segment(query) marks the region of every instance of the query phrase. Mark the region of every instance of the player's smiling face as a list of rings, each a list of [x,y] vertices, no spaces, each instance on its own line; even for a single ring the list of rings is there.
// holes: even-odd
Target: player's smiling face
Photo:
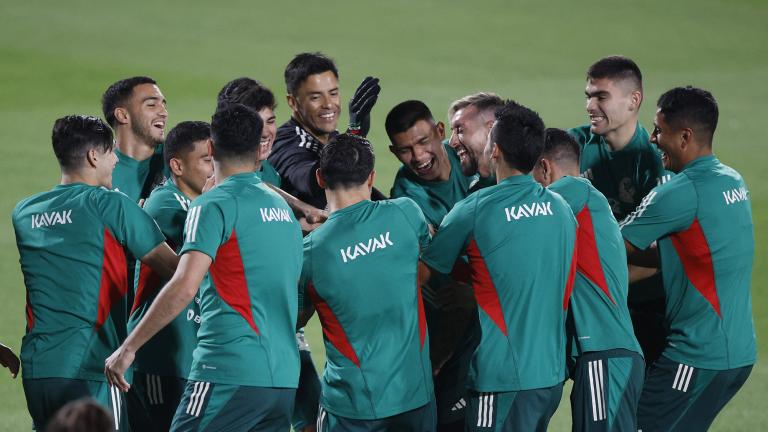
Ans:
[[[679,172],[682,168],[684,164],[680,159],[681,151],[681,133],[674,130],[665,120],[663,113],[657,110],[654,119],[654,129],[649,140],[656,144],[663,154],[664,167],[674,172]]]
[[[450,174],[450,163],[445,149],[442,144],[444,137],[444,127],[442,123],[435,124],[434,122],[425,120],[418,120],[412,127],[405,131],[393,135],[390,149],[396,157],[416,175],[420,178],[428,181],[447,180]]]
[[[589,117],[591,133],[603,136],[620,128],[630,122],[634,122],[636,110],[632,89],[628,82],[618,81],[606,78],[595,79],[589,78],[585,89],[586,101],[586,109]]]
[[[211,153],[211,141],[210,139],[197,141],[193,143],[193,150],[184,155],[180,158],[181,174],[180,179],[190,187],[197,195],[201,194],[206,181],[209,177],[213,175],[214,171]]]
[[[491,174],[489,165],[483,156],[489,131],[493,121],[486,122],[475,106],[470,105],[455,112],[451,120],[451,137],[449,143],[451,147],[455,149],[460,160],[463,173],[468,176],[478,173],[483,177],[487,177]]]
[[[271,151],[276,135],[276,117],[273,110],[268,107],[263,107],[258,113],[263,122],[263,127],[259,149],[258,158],[261,161],[266,160]]]
[[[331,70],[321,73],[308,76],[301,84],[294,94],[288,94],[288,103],[294,118],[320,140],[326,140],[329,134],[336,130],[339,116],[341,112],[339,87],[337,78]]]
[[[133,88],[128,108],[129,118],[131,129],[136,136],[145,141],[156,146],[163,142],[165,137],[165,129],[167,122],[167,117],[166,100],[157,85],[153,84],[140,84]]]

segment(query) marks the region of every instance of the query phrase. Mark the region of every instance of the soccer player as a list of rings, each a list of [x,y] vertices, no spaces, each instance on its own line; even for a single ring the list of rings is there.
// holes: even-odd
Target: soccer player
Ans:
[[[299,373],[299,357],[295,339],[298,301],[296,285],[300,277],[302,254],[301,230],[285,201],[263,183],[256,172],[256,160],[263,124],[258,114],[246,106],[235,104],[218,108],[211,121],[213,156],[216,187],[192,201],[187,215],[179,269],[158,295],[144,317],[123,344],[107,361],[104,371],[110,382],[126,392],[130,387],[122,375],[134,360],[135,352],[190,304],[207,272],[210,280],[201,287],[201,322],[188,383],[170,430],[243,430],[288,431]]]
[[[447,215],[422,257],[425,278],[430,269],[449,274],[460,254],[468,254],[482,332],[481,341],[472,359],[469,382],[470,394],[465,430],[544,431],[559,403],[565,376],[565,318],[576,266],[576,221],[570,208],[560,196],[544,188],[528,176],[542,150],[545,134],[543,122],[535,112],[510,100],[498,113],[489,137],[485,154],[492,159],[491,165],[499,184],[477,191],[458,203]]]
[[[10,348],[1,343],[0,344],[0,365],[9,369],[11,373],[13,378],[16,378],[19,370],[20,362],[19,358],[15,354]]]
[[[50,191],[37,194],[23,200],[15,207],[12,218],[27,292],[27,331],[22,342],[23,383],[28,407],[36,430],[43,430],[51,416],[67,402],[90,395],[113,414],[116,430],[122,430],[127,425],[122,397],[116,389],[108,386],[103,375],[103,361],[126,336],[127,309],[126,296],[128,291],[124,247],[164,277],[171,276],[179,259],[168,246],[154,221],[130,198],[120,192],[110,191],[112,172],[117,162],[111,129],[102,121],[94,117],[71,115],[56,120],[52,134],[53,149],[61,169],[61,183]]]
[[[320,53],[302,53],[295,56],[287,66],[284,74],[287,91],[287,102],[291,111],[291,119],[278,128],[273,149],[268,160],[275,167],[282,177],[282,189],[301,200],[319,209],[325,209],[327,204],[323,190],[317,184],[314,174],[317,168],[319,151],[330,138],[338,134],[336,130],[341,107],[337,68],[332,59]],[[363,136],[367,135],[370,118],[370,112],[377,100],[380,89],[378,78],[367,77],[358,88],[349,103],[349,113],[350,119],[349,132]],[[383,195],[374,189],[373,195],[374,199],[383,199]]]
[[[269,184],[286,200],[302,223],[302,231],[310,231],[320,225],[327,217],[327,213],[302,202],[278,188],[282,185],[280,176],[269,163],[267,158],[271,151],[276,132],[276,118],[274,112],[276,105],[273,93],[260,82],[246,77],[242,77],[229,82],[218,93],[217,104],[236,103],[242,104],[258,112],[264,124],[258,155],[259,172],[263,181]],[[301,361],[301,372],[292,422],[292,428],[297,431],[308,432],[314,431],[318,411],[320,392],[320,382],[311,356],[310,347],[305,338],[304,328],[300,328],[296,335]]]
[[[568,130],[581,145],[580,172],[607,198],[617,220],[621,221],[639,205],[641,201],[664,177],[664,170],[659,150],[650,142],[650,135],[638,122],[639,111],[643,98],[642,73],[635,62],[624,56],[610,56],[601,59],[591,65],[586,74],[586,110],[590,120],[589,124]],[[649,365],[659,356],[664,345],[667,332],[663,325],[664,297],[661,276],[657,275],[630,285],[628,301],[635,332]]]
[[[328,220],[304,239],[304,262],[300,285],[300,298],[311,300],[312,306],[306,306],[303,320],[309,319],[313,308],[317,311],[323,328],[327,360],[322,386],[321,409],[317,422],[317,431],[378,431],[425,432],[434,431],[436,419],[426,325],[417,274],[420,251],[429,242],[430,234],[422,212],[414,202],[406,198],[373,202],[370,198],[375,175],[373,149],[366,139],[350,134],[341,134],[332,138],[321,150],[317,181],[324,188],[331,214]]]
[[[391,192],[393,198],[407,197],[415,201],[425,215],[431,230],[437,228],[444,217],[456,203],[466,197],[476,176],[467,177],[462,172],[461,162],[453,149],[444,143],[444,124],[436,121],[428,107],[421,101],[412,100],[399,103],[386,116],[385,127],[391,141],[390,150],[403,164],[398,171]],[[426,314],[430,332],[430,349],[435,376],[434,380],[438,417],[438,430],[445,432],[463,430],[466,404],[466,380],[469,370],[469,362],[479,340],[479,328],[474,300],[469,285],[460,283],[446,275],[435,274],[422,288],[425,300]]]
[[[197,344],[197,331],[200,323],[199,298],[195,298],[184,311],[136,353],[133,383],[136,397],[127,397],[127,407],[132,431],[168,431],[181,398],[192,363],[192,352]],[[190,202],[202,194],[203,190],[213,173],[210,144],[210,124],[198,121],[186,121],[178,124],[170,131],[164,145],[164,161],[172,176],[161,186],[154,190],[144,204],[144,209],[157,223],[166,238],[166,242],[179,252],[183,244],[183,228]],[[135,295],[128,327],[130,332],[146,314],[153,300],[166,282],[140,261],[137,266],[139,276],[135,280]]]
[[[479,179],[470,186],[470,193],[485,187],[495,185],[496,181],[491,172],[488,160],[483,155],[489,133],[494,122],[494,112],[504,105],[504,101],[497,94],[486,92],[479,92],[454,101],[449,108],[448,117],[450,122],[451,134],[449,144],[456,152],[461,162],[461,167],[465,176],[479,175]]]
[[[122,192],[137,202],[148,197],[153,187],[161,182],[163,175],[163,163],[162,146],[167,118],[166,100],[154,79],[144,76],[138,76],[120,80],[111,85],[102,96],[102,109],[105,120],[114,129],[117,149],[118,162],[113,175],[113,187]]]
[[[607,200],[589,181],[579,176],[580,145],[565,131],[551,128],[546,131],[544,149],[532,172],[535,179],[544,186],[561,195],[569,205],[577,219],[577,271],[569,309],[566,330],[569,346],[568,356],[576,364],[569,364],[574,385],[571,394],[572,430],[577,431],[608,430],[637,431],[636,418],[637,406],[643,384],[645,366],[641,351],[634,334],[627,306],[628,277],[624,242]]]
[[[664,93],[658,100],[652,139],[669,158],[670,170],[678,174],[654,189],[621,225],[630,263],[653,265],[655,242],[660,252],[667,303],[666,320],[670,330],[666,346],[661,356],[652,366],[646,379],[638,410],[638,428],[647,431],[706,430],[723,407],[744,384],[756,360],[756,344],[752,313],[750,289],[754,251],[753,227],[749,192],[740,174],[722,163],[712,154],[713,136],[718,122],[718,108],[714,97],[708,91],[690,87],[678,87]]]

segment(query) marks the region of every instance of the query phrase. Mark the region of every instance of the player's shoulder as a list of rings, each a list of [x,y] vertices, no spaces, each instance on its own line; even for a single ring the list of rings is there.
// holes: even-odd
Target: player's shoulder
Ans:
[[[146,201],[144,205],[145,210],[149,210],[157,208],[161,208],[168,209],[168,208],[177,209],[185,211],[188,210],[191,200],[173,184],[171,180],[167,180],[164,184],[154,189]]]
[[[299,124],[295,119],[291,118],[285,123],[279,127],[276,133],[275,141],[273,147],[273,151],[284,152],[307,151],[311,151],[315,152],[319,151],[321,145],[319,141]]]
[[[567,132],[582,146],[592,139],[591,127],[589,124],[585,124],[568,129]]]
[[[378,204],[385,208],[388,207],[396,208],[406,216],[409,220],[414,219],[424,219],[425,217],[419,205],[412,199],[408,197],[400,197],[396,198],[393,198],[386,200],[377,201]]]
[[[547,189],[558,194],[568,203],[574,213],[578,213],[587,203],[594,188],[588,180],[581,177],[565,176],[551,184]]]

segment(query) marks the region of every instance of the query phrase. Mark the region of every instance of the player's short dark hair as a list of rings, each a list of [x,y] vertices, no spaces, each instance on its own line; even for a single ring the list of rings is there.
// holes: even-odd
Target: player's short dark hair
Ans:
[[[219,91],[217,98],[217,105],[229,103],[237,103],[242,104],[258,112],[265,108],[275,109],[277,105],[274,94],[262,83],[249,77],[240,77],[229,82]]]
[[[558,163],[571,164],[579,165],[580,151],[580,147],[576,140],[566,131],[558,128],[547,128],[545,132],[545,139],[542,153],[540,157],[545,157]]]
[[[84,432],[82,431],[95,432],[110,431],[114,429],[114,421],[109,412],[93,399],[94,398],[87,397],[71,401],[60,408],[54,415],[46,426],[46,431],[51,432]]]
[[[338,80],[339,75],[336,66],[332,59],[319,52],[313,52],[309,53],[305,52],[296,55],[287,65],[284,74],[287,92],[294,95],[302,83],[311,75],[320,74],[330,70]]]
[[[211,136],[213,141],[214,159],[238,159],[245,156],[249,156],[256,152],[260,143],[263,126],[263,121],[255,110],[240,104],[227,104],[219,107],[212,117],[211,126]]]
[[[350,134],[340,134],[330,139],[328,143],[324,145],[320,153],[319,167],[322,171],[322,175],[329,189],[357,187],[364,183],[374,169],[375,157],[372,146],[369,141],[364,138]]]
[[[166,167],[172,158],[179,158],[193,151],[195,142],[209,139],[211,136],[211,128],[209,123],[201,121],[185,121],[177,124],[167,135],[163,148],[163,154]]]
[[[697,131],[710,145],[718,123],[719,111],[717,103],[714,97],[709,91],[691,86],[673,88],[661,95],[657,103],[659,112],[664,114],[664,120],[673,128],[677,129],[687,127]]]
[[[102,96],[102,109],[104,117],[108,124],[112,127],[116,127],[116,119],[114,113],[115,109],[126,102],[132,94],[134,88],[139,85],[146,84],[156,84],[155,80],[146,76],[135,76],[118,81],[109,86]]]
[[[435,123],[434,118],[430,110],[423,102],[416,100],[409,100],[398,104],[387,114],[385,121],[385,129],[390,139],[396,134],[404,132],[411,128],[418,121],[423,120]]]
[[[619,55],[615,55],[602,58],[590,66],[586,75],[588,79],[601,79],[606,78],[612,80],[627,80],[633,83],[635,88],[642,91],[643,87],[642,78],[642,74],[637,64],[632,60],[624,56]]]
[[[536,112],[511,100],[506,102],[504,106],[497,110],[495,114],[496,121],[491,131],[491,139],[499,148],[503,155],[506,162],[509,166],[526,174],[531,171],[538,159],[543,148],[545,136],[545,129],[543,121]]]
[[[88,151],[95,148],[103,152],[108,152],[114,148],[113,132],[104,121],[94,116],[76,115],[69,115],[55,120],[52,132],[52,144],[54,152],[62,169],[71,169],[81,167]]]

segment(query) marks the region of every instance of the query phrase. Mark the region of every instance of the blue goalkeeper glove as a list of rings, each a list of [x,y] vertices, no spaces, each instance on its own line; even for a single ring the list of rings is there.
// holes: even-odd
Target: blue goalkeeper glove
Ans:
[[[347,132],[348,133],[365,137],[370,129],[370,112],[377,100],[381,88],[379,84],[379,79],[370,76],[365,78],[355,92],[349,103],[349,126]]]

